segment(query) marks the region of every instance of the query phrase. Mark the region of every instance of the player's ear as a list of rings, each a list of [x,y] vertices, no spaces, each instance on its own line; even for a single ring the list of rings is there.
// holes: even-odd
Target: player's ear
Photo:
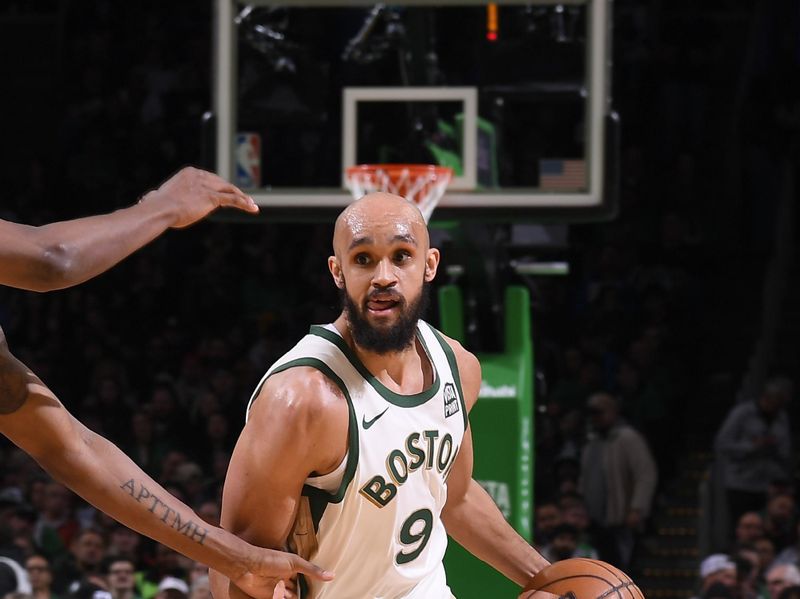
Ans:
[[[335,284],[339,289],[343,289],[345,285],[344,277],[341,269],[340,265],[336,256],[330,256],[328,259],[328,264],[329,270],[333,278]]]
[[[425,282],[431,282],[435,277],[440,259],[440,253],[438,249],[434,248],[430,248],[426,257],[425,270],[425,276],[424,278]]]

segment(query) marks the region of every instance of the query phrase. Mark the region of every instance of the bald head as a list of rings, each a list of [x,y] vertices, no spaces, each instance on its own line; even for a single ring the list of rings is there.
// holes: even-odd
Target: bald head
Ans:
[[[617,400],[611,395],[607,393],[601,392],[590,396],[586,404],[590,417],[593,428],[599,431],[604,431],[610,429],[617,421],[619,410],[619,406]]]
[[[415,204],[398,195],[382,192],[375,192],[366,195],[349,205],[341,212],[336,221],[333,239],[333,248],[336,255],[340,256],[355,244],[374,241],[374,236],[380,231],[387,231],[391,229],[397,238],[405,238],[424,251],[429,248],[429,239],[427,226],[421,213]]]
[[[600,392],[602,393],[596,393],[590,396],[587,402],[587,406],[590,410],[617,411],[618,407],[617,400],[610,394]]]

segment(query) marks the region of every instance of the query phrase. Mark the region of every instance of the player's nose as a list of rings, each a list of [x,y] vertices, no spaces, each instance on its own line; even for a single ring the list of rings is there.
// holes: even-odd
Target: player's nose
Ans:
[[[373,286],[378,287],[388,287],[396,284],[397,280],[395,270],[390,260],[386,258],[377,263],[372,282]]]

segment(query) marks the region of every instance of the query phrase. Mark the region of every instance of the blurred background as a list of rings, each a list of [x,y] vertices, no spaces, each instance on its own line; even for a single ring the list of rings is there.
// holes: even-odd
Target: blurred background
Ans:
[[[494,262],[481,276],[458,276],[470,255],[445,234],[444,267],[437,285],[455,284],[464,296],[467,348],[491,354],[503,346],[504,288],[517,285],[526,292],[535,362],[531,362],[533,433],[532,541],[550,559],[597,555],[630,570],[647,597],[718,597],[778,599],[785,587],[800,586],[797,453],[791,441],[800,421],[793,386],[800,354],[796,173],[800,127],[800,4],[778,0],[706,1],[618,0],[608,7],[613,27],[611,97],[621,120],[614,206],[600,219],[537,219],[535,209],[524,220],[560,240],[534,252],[565,265],[558,276],[512,267],[532,251],[511,213],[502,225],[482,230]],[[104,275],[73,289],[45,295],[0,288],[0,322],[12,348],[85,424],[112,440],[150,474],[210,523],[218,523],[220,489],[250,394],[264,371],[316,323],[330,322],[340,311],[327,269],[333,220],[320,218],[295,223],[271,209],[254,219],[220,217],[162,237]],[[208,1],[114,3],[109,0],[3,1],[0,5],[0,131],[0,218],[35,225],[127,207],[185,164],[215,167],[204,113],[212,108],[213,4]],[[208,599],[204,568],[114,523],[50,478],[26,455],[0,439],[0,554],[27,570],[35,599],[94,598],[103,590],[116,599]],[[642,448],[642,460],[612,462],[627,482],[617,489],[586,476],[585,465],[600,464],[609,432],[625,427]],[[272,162],[278,176],[337,185],[339,172]],[[350,10],[334,28],[344,48],[371,8]],[[501,185],[530,185],[518,165],[498,169]],[[18,576],[0,560],[0,592],[16,592]],[[621,498],[619,514],[596,502],[598,489]],[[302,151],[316,148],[313,134],[296,137]],[[273,73],[292,72],[270,49]],[[441,327],[437,302],[427,319]],[[574,142],[555,151],[578,153]],[[239,74],[247,75],[245,52]]]

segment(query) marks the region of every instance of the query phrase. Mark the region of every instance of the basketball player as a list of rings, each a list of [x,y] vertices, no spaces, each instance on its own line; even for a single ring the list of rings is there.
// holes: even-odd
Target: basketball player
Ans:
[[[255,597],[284,597],[283,581],[297,571],[326,580],[332,576],[297,556],[254,547],[222,529],[206,525],[191,509],[165,491],[110,442],[86,428],[72,416],[37,376],[12,355],[0,328],[0,431],[39,462],[44,469],[98,508],[124,524],[196,560],[227,573],[236,585]],[[202,219],[218,207],[232,207],[253,213],[259,211],[253,200],[231,184],[211,173],[186,167],[135,205],[109,214],[36,227],[31,227],[0,220],[0,284],[36,291],[45,291],[72,286],[98,275],[172,227],[186,227]]]
[[[512,529],[487,493],[471,478],[473,459],[468,413],[477,400],[482,372],[476,357],[420,319],[426,306],[428,284],[435,278],[440,252],[430,247],[427,227],[417,207],[398,196],[375,192],[350,205],[336,220],[329,270],[342,298],[343,312],[333,324],[311,327],[310,333],[269,369],[250,400],[248,418],[232,456],[223,494],[222,525],[253,543],[279,548],[288,546],[308,552],[318,564],[336,571],[336,581],[321,584],[310,580],[307,596],[317,599],[384,598],[451,599],[442,562],[448,536],[521,586],[548,563]],[[214,572],[212,588],[216,599],[239,599],[243,593]]]

